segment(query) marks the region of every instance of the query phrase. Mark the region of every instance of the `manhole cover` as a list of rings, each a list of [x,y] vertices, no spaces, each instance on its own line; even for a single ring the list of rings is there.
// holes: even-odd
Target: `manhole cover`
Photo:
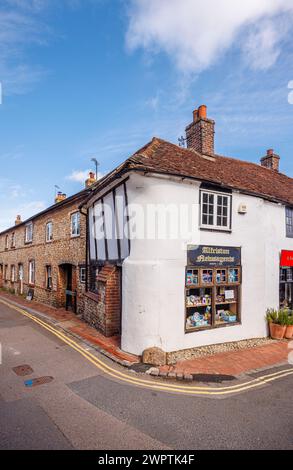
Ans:
[[[218,374],[193,374],[193,380],[200,382],[205,382],[220,383],[226,381],[230,381],[235,380],[235,377],[230,375]]]
[[[16,375],[20,376],[24,376],[29,375],[33,373],[33,370],[29,365],[25,364],[12,368]]]
[[[35,379],[26,380],[24,383],[26,387],[32,387],[44,384],[49,383],[53,380],[53,377],[49,376],[43,376],[45,377],[33,378]]]

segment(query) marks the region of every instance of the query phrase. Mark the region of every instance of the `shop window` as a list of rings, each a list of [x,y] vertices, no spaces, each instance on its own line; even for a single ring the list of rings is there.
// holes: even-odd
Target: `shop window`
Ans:
[[[76,237],[80,235],[80,213],[78,212],[76,212],[71,215],[71,235],[72,237]]]
[[[293,310],[293,270],[292,266],[287,268],[281,268],[280,271],[280,307],[283,308],[287,308]]]
[[[35,262],[36,261],[32,260],[30,261],[29,262],[29,284],[33,285],[35,282]]]
[[[46,287],[48,290],[52,290],[52,267],[49,265],[47,265],[46,268]]]
[[[53,224],[52,222],[48,222],[46,225],[46,242],[51,242],[53,239]]]
[[[207,328],[214,328],[236,324],[240,322],[240,299],[241,277],[241,266],[224,268],[218,267],[213,267],[209,268],[189,266],[186,269],[186,279],[185,298],[186,316],[185,331],[189,332]],[[197,287],[194,281],[194,277],[198,282]]]
[[[225,194],[220,194],[210,191],[201,190],[201,228],[207,228],[219,230],[231,230],[230,222],[231,202],[231,195]]]
[[[27,243],[31,243],[33,239],[33,223],[31,222],[27,224],[25,228],[25,242]]]
[[[292,238],[293,238],[293,208],[288,208],[287,206],[286,211],[286,236]]]

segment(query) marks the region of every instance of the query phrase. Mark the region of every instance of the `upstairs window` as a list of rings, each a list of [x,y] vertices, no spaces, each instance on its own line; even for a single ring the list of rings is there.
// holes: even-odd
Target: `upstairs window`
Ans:
[[[15,232],[12,232],[11,241],[11,248],[15,248]]]
[[[80,213],[78,212],[76,212],[71,215],[71,236],[74,237],[79,236],[80,234]]]
[[[293,238],[293,208],[288,208],[287,206],[286,211],[286,236],[292,238]]]
[[[35,262],[36,261],[33,260],[29,261],[29,284],[33,285],[34,283],[35,285]]]
[[[27,224],[25,228],[25,242],[27,243],[31,243],[33,239],[33,223],[31,222]]]
[[[49,242],[53,240],[53,224],[52,222],[48,222],[46,225],[46,242]]]
[[[220,230],[230,230],[231,228],[230,218],[231,212],[231,195],[218,193],[211,191],[201,190],[201,213],[200,217],[201,227],[204,228]]]
[[[5,250],[8,250],[9,244],[9,238],[7,234],[5,237]]]

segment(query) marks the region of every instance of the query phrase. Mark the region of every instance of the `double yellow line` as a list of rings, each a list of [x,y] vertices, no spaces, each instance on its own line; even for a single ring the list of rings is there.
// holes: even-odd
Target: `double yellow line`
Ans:
[[[134,377],[113,368],[82,347],[76,342],[52,326],[29,313],[25,310],[0,298],[1,303],[16,311],[43,327],[79,353],[101,371],[113,378],[132,385],[141,386],[148,389],[192,395],[201,395],[210,396],[229,395],[256,388],[276,380],[293,374],[293,368],[286,369],[270,374],[265,375],[244,383],[222,387],[216,387],[184,385],[178,385],[151,379],[147,380]]]

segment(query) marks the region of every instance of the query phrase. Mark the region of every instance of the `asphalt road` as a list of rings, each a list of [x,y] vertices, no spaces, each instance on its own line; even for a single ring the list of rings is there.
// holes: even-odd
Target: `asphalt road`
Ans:
[[[30,320],[0,303],[0,340],[2,348],[2,363],[0,367],[0,449],[7,449],[187,449],[191,450],[206,449],[293,449],[293,434],[292,375],[270,383],[261,388],[222,398],[206,398],[155,391],[123,383],[106,375],[61,340]],[[52,382],[27,388],[24,380],[44,376],[53,376]],[[27,363],[34,372],[26,377],[17,376],[13,368]],[[103,361],[107,361],[103,356],[99,356]]]

